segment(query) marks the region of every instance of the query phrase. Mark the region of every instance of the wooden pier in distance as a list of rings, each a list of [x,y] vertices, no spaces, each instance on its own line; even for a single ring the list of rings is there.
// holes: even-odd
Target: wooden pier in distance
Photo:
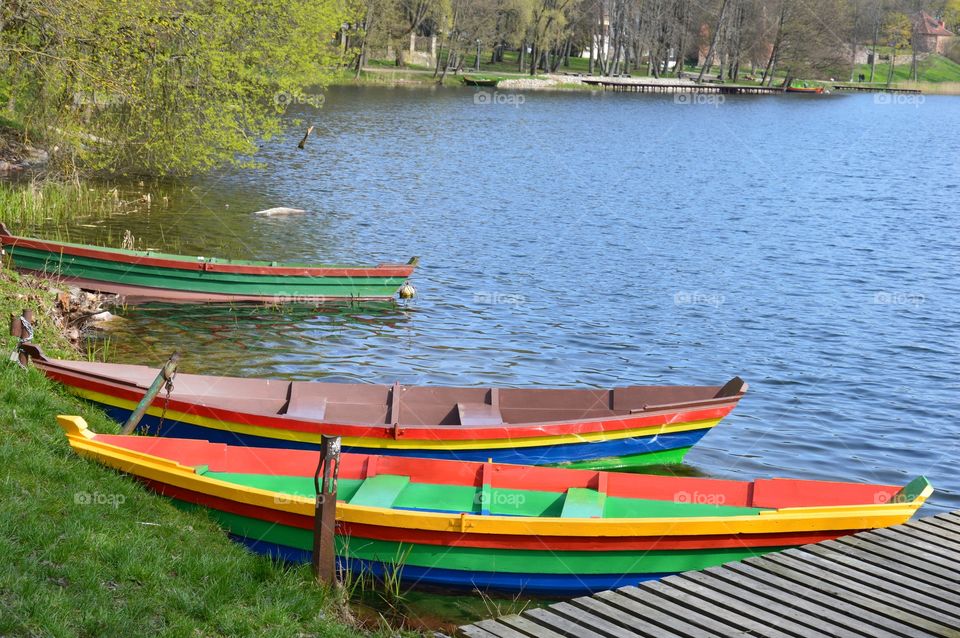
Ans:
[[[731,95],[742,94],[785,94],[784,88],[746,85],[732,85],[716,83],[687,83],[681,82],[665,83],[638,82],[629,80],[585,78],[581,82],[589,85],[598,86],[606,90],[624,92],[655,93],[691,93]]]
[[[885,529],[875,530],[699,571],[687,572],[629,587],[599,593],[497,619],[486,620],[459,628],[459,635],[470,638],[593,638],[666,637],[699,638],[741,636],[780,638],[838,637],[909,638],[924,636],[960,637],[960,511],[928,517]]]
[[[848,85],[834,84],[833,89],[841,91],[864,92],[883,93],[906,94],[920,94],[923,92],[918,89],[911,89],[889,88],[882,86],[858,85]]]

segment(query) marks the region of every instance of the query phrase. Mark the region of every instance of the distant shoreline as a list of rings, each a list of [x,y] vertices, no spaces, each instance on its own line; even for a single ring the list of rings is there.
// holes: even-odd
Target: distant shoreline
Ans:
[[[391,86],[430,87],[441,86],[431,70],[414,68],[366,67],[358,80],[352,73],[342,75],[331,82],[329,86]],[[524,73],[509,73],[482,73],[503,78],[499,90],[522,91],[603,91],[602,88],[582,82],[583,75],[545,74],[534,76]],[[897,90],[920,90],[923,95],[960,95],[960,82],[901,82],[891,84],[889,88]],[[833,89],[833,85],[865,86],[857,82],[812,80],[835,93],[841,92]],[[676,78],[655,78],[651,76],[635,76],[631,79],[649,83],[660,83],[679,82]],[[468,71],[457,75],[447,74],[442,86],[459,86],[463,76],[472,74]],[[881,83],[873,83],[879,93],[888,87]],[[758,86],[752,83],[732,83],[726,86]],[[599,80],[603,76],[588,76]]]

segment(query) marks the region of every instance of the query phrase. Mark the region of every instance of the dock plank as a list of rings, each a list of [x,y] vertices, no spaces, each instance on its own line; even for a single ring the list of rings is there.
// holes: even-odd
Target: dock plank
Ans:
[[[931,525],[945,530],[960,533],[960,523],[954,523],[948,520],[937,517],[931,517],[925,520]]]
[[[649,591],[660,597],[663,602],[674,601],[682,606],[691,614],[691,618],[700,619],[709,619],[713,621],[722,621],[745,635],[753,635],[762,630],[769,636],[791,638],[790,634],[785,633],[777,628],[743,615],[737,610],[718,606],[700,596],[693,595],[682,589],[662,581],[643,583],[638,590],[642,596],[644,591]],[[703,625],[703,621],[695,620],[698,624]]]
[[[655,638],[662,635],[663,627],[649,622],[644,618],[634,615],[612,606],[594,597],[585,596],[571,600],[571,605],[582,609],[588,613],[602,617],[608,621],[633,631],[646,638]]]
[[[758,565],[751,563],[753,558],[730,566],[737,570],[749,570],[756,576],[782,580],[787,586],[795,588],[799,595],[813,599],[822,604],[869,622],[877,628],[871,632],[890,631],[911,636],[915,634],[917,627],[935,635],[950,636],[950,629],[940,624],[895,607],[891,607],[886,601],[880,601],[856,592],[855,588],[848,589],[840,585],[841,579],[831,579],[827,580],[788,568],[775,561],[769,561]]]
[[[499,619],[501,622],[524,636],[535,638],[566,638],[564,635],[550,630],[522,616],[516,615],[512,615]]]
[[[892,581],[851,570],[837,569],[825,561],[810,560],[784,553],[769,557],[772,562],[791,568],[796,572],[806,573],[882,603],[939,623],[949,630],[949,626],[960,621],[960,610],[953,604],[934,600],[903,587]]]
[[[842,553],[820,545],[810,545],[800,548],[801,552],[808,553],[857,571],[880,576],[889,575],[898,579],[898,582],[918,593],[936,596],[945,601],[960,605],[960,593],[955,591],[957,582],[940,578],[907,565],[888,560],[876,562],[870,559],[875,555],[864,552],[854,555]]]
[[[763,605],[767,599],[777,600],[783,605],[796,607],[816,621],[817,624],[824,623],[843,628],[845,632],[863,636],[863,623],[861,619],[838,610],[830,606],[818,605],[816,600],[800,596],[796,593],[802,589],[791,583],[771,582],[756,578],[744,578],[742,574],[727,568],[729,564],[718,570],[718,577],[726,579],[732,587],[739,587],[757,594],[752,600],[757,605]],[[884,638],[890,638],[901,635],[884,631],[877,631],[875,627],[871,627],[871,634]]]
[[[960,552],[953,552],[947,548],[937,543],[935,539],[931,540],[925,535],[919,532],[915,532],[908,537],[888,530],[876,530],[876,536],[870,539],[879,543],[888,541],[903,546],[907,546],[911,548],[915,551],[919,550],[926,554],[932,555],[944,560],[960,564]]]
[[[884,550],[888,553],[901,556],[915,563],[924,565],[926,569],[935,569],[937,573],[954,574],[953,579],[960,575],[960,565],[952,565],[938,558],[934,558],[920,549],[915,548],[912,544],[905,544],[878,537],[851,539],[847,537],[838,538],[837,543],[861,548],[868,551],[877,552]]]
[[[593,614],[566,602],[563,602],[549,606],[549,611],[563,617],[577,625],[590,628],[610,638],[636,638],[639,634],[620,625],[606,620],[601,616]]]
[[[460,629],[460,635],[469,638],[521,638],[575,636],[579,638],[708,638],[746,636],[761,638],[910,638],[929,636],[960,638],[960,511],[939,514],[885,529],[873,530],[697,571],[602,592],[507,617],[483,621]]]
[[[577,622],[571,621],[561,615],[555,613],[549,608],[535,608],[523,612],[522,616],[544,626],[557,634],[574,638],[607,638],[604,634],[600,633],[585,625]]]
[[[485,620],[479,622],[474,625],[470,625],[462,628],[462,634],[467,638],[529,638],[495,621],[491,620]]]
[[[689,572],[676,577],[672,584],[704,599],[715,601],[727,608],[751,615],[759,621],[767,625],[767,631],[758,632],[757,635],[772,636],[780,627],[792,636],[803,638],[822,638],[824,628],[828,629],[831,635],[837,638],[854,638],[862,635],[813,617],[797,608],[785,605],[771,599],[764,599],[762,605],[755,604],[754,600],[741,589],[731,588],[713,576],[697,572]]]
[[[691,624],[682,618],[678,618],[662,612],[656,606],[641,603],[614,591],[605,591],[594,595],[599,599],[624,611],[630,612],[638,616],[643,617],[661,626],[664,631],[673,631],[675,635],[690,638],[709,638],[719,635]]]

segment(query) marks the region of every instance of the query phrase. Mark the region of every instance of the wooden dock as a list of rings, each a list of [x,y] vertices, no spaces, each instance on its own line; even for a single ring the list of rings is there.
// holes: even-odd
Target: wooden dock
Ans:
[[[582,82],[589,85],[599,86],[605,90],[624,92],[655,93],[695,93],[733,95],[740,94],[785,94],[784,88],[743,85],[731,85],[715,83],[655,83],[609,79],[584,78]]]
[[[960,637],[960,511],[929,517],[886,529],[875,530],[703,570],[685,573],[620,589],[461,627],[458,634],[471,638],[624,638],[637,636],[699,638],[741,636],[784,638],[832,637],[909,638],[923,636]]]
[[[910,94],[920,94],[923,92],[918,89],[908,89],[888,88],[884,86],[858,85],[846,85],[834,84],[833,89],[841,91],[866,92],[879,93]]]

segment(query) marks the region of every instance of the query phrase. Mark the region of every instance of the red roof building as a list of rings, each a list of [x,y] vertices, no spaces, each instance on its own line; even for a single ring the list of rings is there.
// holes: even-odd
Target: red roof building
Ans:
[[[919,53],[936,53],[941,54],[945,53],[948,43],[955,35],[946,28],[943,20],[939,20],[921,10],[915,17],[913,26],[914,34],[914,46]]]

